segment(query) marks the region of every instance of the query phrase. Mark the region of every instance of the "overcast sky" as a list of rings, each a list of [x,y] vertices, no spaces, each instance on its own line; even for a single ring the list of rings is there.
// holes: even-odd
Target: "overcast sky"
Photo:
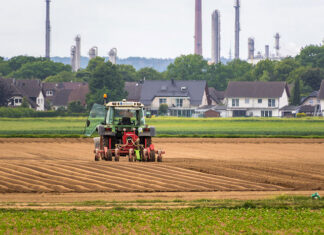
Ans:
[[[193,52],[194,42],[194,0],[51,0],[51,17],[52,35],[51,56],[69,56],[71,46],[74,42],[75,35],[80,34],[82,38],[82,55],[87,56],[88,50],[93,46],[99,46],[99,56],[105,56],[111,47],[118,47],[118,56],[123,58],[133,56],[167,58],[173,58],[183,54],[189,54]],[[320,44],[324,36],[324,0],[241,0],[241,58],[247,58],[247,39],[252,36],[255,38],[256,50],[264,51],[264,45],[269,44],[273,53],[274,41],[273,36],[278,31],[282,36],[282,55],[295,55],[303,46],[311,44]],[[45,0],[0,0],[0,56],[9,57],[19,55],[44,56],[45,52]],[[230,48],[234,49],[234,0],[203,0],[203,51],[204,57],[211,57],[211,15],[213,10],[218,9],[221,13],[221,55],[228,58]]]

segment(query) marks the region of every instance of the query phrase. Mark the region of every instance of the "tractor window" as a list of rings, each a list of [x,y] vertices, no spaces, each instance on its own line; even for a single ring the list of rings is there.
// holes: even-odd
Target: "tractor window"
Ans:
[[[110,107],[108,112],[106,122],[107,120],[107,124],[114,125],[132,125],[133,123],[136,125],[145,125],[144,115],[143,114],[143,110],[141,109],[136,109],[118,108],[114,108]]]

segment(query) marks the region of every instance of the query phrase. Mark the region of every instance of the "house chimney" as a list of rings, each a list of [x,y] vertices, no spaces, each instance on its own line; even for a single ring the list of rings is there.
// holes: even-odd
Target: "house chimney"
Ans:
[[[175,85],[175,81],[172,77],[171,82],[172,83],[170,84]]]

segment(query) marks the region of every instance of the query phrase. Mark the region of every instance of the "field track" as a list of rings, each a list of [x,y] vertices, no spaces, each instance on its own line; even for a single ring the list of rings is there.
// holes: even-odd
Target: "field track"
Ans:
[[[164,163],[127,163],[124,158],[121,163],[109,162],[93,162],[92,145],[91,139],[0,139],[0,193],[79,193],[102,192],[183,192],[236,191],[261,191],[324,190],[324,140],[298,139],[161,139],[155,139],[155,145],[167,151]]]

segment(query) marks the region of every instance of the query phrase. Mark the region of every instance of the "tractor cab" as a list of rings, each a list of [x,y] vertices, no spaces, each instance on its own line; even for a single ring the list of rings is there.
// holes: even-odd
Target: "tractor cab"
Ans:
[[[90,113],[87,123],[86,133],[89,137],[96,131],[100,137],[94,138],[95,144],[95,160],[97,161],[101,160],[112,161],[113,157],[118,161],[120,157],[128,157],[129,161],[156,161],[154,160],[162,161],[162,155],[164,152],[160,150],[156,151],[152,142],[152,137],[155,136],[155,127],[148,127],[145,122],[145,114],[144,105],[139,102],[131,102],[124,100],[122,101],[106,103],[104,106],[95,104]],[[156,154],[158,155],[156,159]]]
[[[144,107],[141,103],[133,102],[128,102],[124,101],[122,102],[111,102],[106,105],[107,111],[106,119],[105,121],[106,125],[108,125],[115,128],[127,128],[127,129],[131,128],[136,128],[136,130],[141,127],[145,127],[145,120]]]

